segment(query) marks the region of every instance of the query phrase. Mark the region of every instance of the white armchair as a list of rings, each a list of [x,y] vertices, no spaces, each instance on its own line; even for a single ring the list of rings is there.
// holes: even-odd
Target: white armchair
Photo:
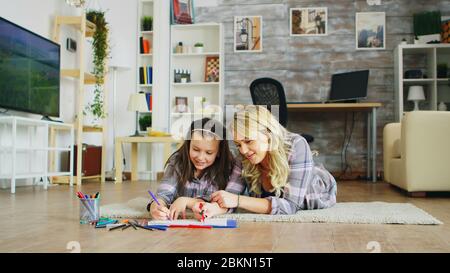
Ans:
[[[384,166],[384,176],[386,181],[411,193],[418,192],[443,191],[450,191],[450,112],[426,111],[413,111],[405,114],[401,123],[391,123],[386,125],[383,132]]]

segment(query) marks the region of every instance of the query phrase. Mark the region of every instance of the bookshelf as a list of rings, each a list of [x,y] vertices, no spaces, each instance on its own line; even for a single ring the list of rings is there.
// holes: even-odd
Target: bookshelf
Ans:
[[[180,127],[187,128],[193,120],[205,117],[211,117],[222,121],[223,115],[220,109],[224,109],[224,95],[223,91],[224,87],[224,59],[223,36],[223,25],[219,23],[202,23],[198,24],[176,25],[171,26],[170,97],[170,116],[169,120],[172,133],[179,134],[184,134],[182,129],[176,129]],[[212,57],[217,60],[212,62],[218,69],[219,76],[217,81],[206,76],[206,62]],[[177,106],[177,98],[182,98],[187,99],[187,113],[179,113]],[[197,43],[203,43],[203,52],[195,52],[193,47]],[[175,75],[175,71],[180,72],[183,76]],[[178,48],[180,41],[183,46]],[[213,66],[208,65],[209,69]],[[183,77],[187,78],[182,81]]]
[[[99,179],[101,183],[105,181],[105,171],[107,136],[107,121],[103,118],[101,126],[84,124],[84,114],[85,104],[84,100],[85,90],[87,87],[96,83],[95,76],[85,70],[85,49],[86,39],[93,37],[96,30],[95,24],[87,20],[85,12],[78,16],[56,16],[54,20],[52,40],[57,43],[62,44],[60,35],[62,26],[69,26],[78,30],[78,34],[77,45],[78,43],[77,55],[79,68],[67,68],[61,69],[61,77],[75,79],[77,83],[77,100],[75,110],[76,113],[74,122],[76,135],[75,142],[77,146],[76,155],[82,155],[83,135],[87,133],[97,133],[101,135],[102,139],[101,173],[97,175],[86,177],[82,175],[82,168],[83,164],[81,156],[77,156],[75,178],[77,185],[81,185],[82,179]],[[108,94],[106,87],[107,64],[105,64],[105,76],[102,83],[103,87],[103,106],[104,112],[106,112],[108,99]],[[69,183],[69,180],[64,177],[55,177],[53,182],[58,183]],[[50,138],[55,138],[51,134]]]
[[[447,105],[447,109],[450,110],[450,79],[448,74],[444,77],[439,77],[437,70],[437,65],[444,63],[450,68],[450,44],[407,44],[405,45],[398,45],[395,49],[394,53],[395,57],[395,116],[397,121],[400,121],[404,113],[413,110],[413,102],[407,100],[409,87],[415,85],[423,86],[425,95],[425,101],[420,101],[420,110],[438,110],[438,106],[441,102]],[[422,71],[426,78],[408,79],[405,78],[405,71],[413,69]]]
[[[154,64],[153,55],[153,48],[154,34],[153,29],[154,9],[155,9],[153,0],[139,0],[138,5],[138,37],[137,66],[137,88],[138,92],[146,93],[149,109],[148,111],[139,113],[139,118],[146,115],[152,115],[153,106],[151,104],[150,97],[151,95],[153,101],[153,80],[154,82],[153,71]],[[144,17],[152,17],[152,22],[151,26],[148,25],[144,26]],[[145,134],[145,131],[140,130],[141,134]]]

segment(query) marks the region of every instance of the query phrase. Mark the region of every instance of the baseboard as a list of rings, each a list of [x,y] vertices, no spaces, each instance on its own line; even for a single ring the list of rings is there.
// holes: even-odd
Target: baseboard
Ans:
[[[350,173],[348,172],[344,174],[343,174],[339,171],[333,171],[335,172],[331,172],[332,176],[338,180],[339,181],[349,181],[364,180],[368,180],[367,177],[367,172],[365,171],[354,171]],[[377,181],[383,181],[384,177],[384,172],[378,170],[377,175]]]
[[[16,187],[33,186],[33,180],[31,179],[17,179],[16,182]],[[9,179],[0,179],[0,189],[4,190],[9,189],[11,189],[11,180]]]

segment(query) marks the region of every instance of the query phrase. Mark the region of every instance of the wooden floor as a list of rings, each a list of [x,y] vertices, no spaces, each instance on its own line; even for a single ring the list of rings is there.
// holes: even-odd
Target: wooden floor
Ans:
[[[338,182],[338,202],[364,201],[409,202],[423,209],[445,223],[437,226],[401,225],[374,225],[301,223],[256,223],[240,222],[237,229],[194,230],[182,229],[170,229],[164,232],[127,229],[109,232],[103,229],[96,229],[88,225],[80,225],[78,219],[79,202],[73,193],[79,189],[66,186],[54,186],[45,191],[39,186],[18,188],[14,196],[6,190],[0,190],[0,252],[69,252],[66,245],[71,241],[80,242],[81,252],[371,252],[368,243],[374,241],[379,243],[381,252],[450,252],[450,197],[412,198],[406,197],[403,193],[385,183],[372,184],[365,182]],[[140,196],[147,197],[147,189],[156,189],[156,182],[125,182],[121,184],[106,183],[102,185],[92,182],[83,184],[81,190],[86,193],[94,193],[99,190],[102,195],[102,204],[121,202]]]

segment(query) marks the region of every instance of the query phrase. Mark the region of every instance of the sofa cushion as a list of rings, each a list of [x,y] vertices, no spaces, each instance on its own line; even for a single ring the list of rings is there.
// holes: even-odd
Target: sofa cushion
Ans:
[[[400,139],[398,139],[394,141],[393,148],[393,158],[401,158],[401,144]]]

